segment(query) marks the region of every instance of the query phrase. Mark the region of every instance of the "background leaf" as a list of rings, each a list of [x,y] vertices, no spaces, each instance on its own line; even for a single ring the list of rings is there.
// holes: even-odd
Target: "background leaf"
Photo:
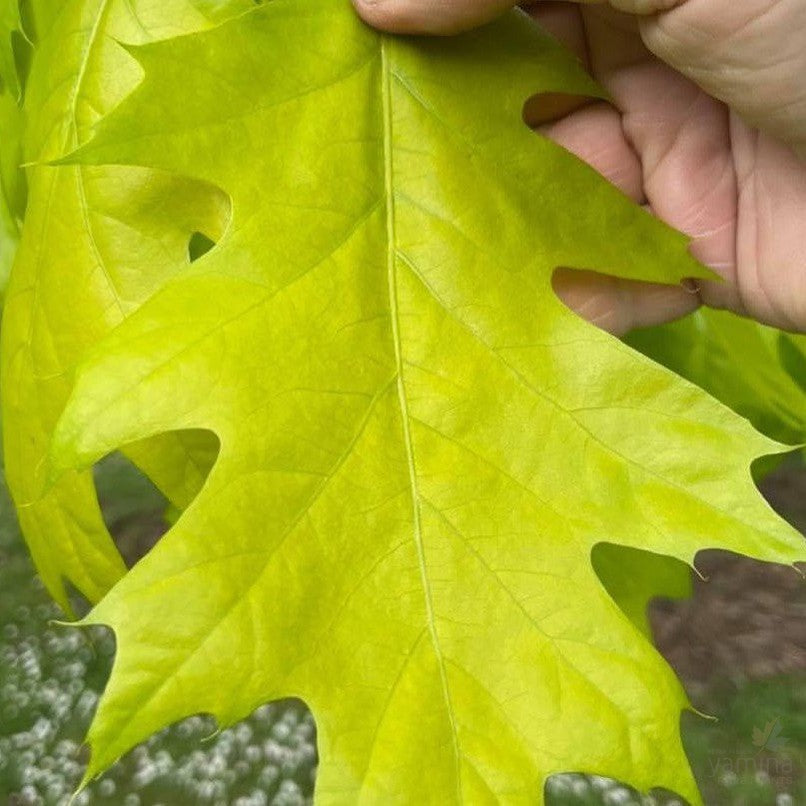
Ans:
[[[34,0],[30,11],[36,46],[25,98],[26,131],[24,159],[37,166],[29,169],[30,196],[24,230],[4,312],[2,355],[4,429],[8,484],[20,514],[21,525],[36,565],[50,592],[66,610],[69,606],[62,581],[66,579],[93,602],[98,599],[126,570],[101,518],[90,473],[72,473],[47,490],[43,466],[50,436],[69,392],[74,365],[87,349],[144,300],[167,278],[188,267],[188,241],[195,230],[217,239],[228,219],[228,200],[216,188],[143,169],[56,167],[43,164],[80,144],[103,113],[113,107],[139,80],[138,66],[117,42],[140,42],[209,26],[212,20],[187,0],[156,3],[137,0]],[[203,480],[217,447],[210,435],[164,436],[158,445],[132,447],[132,453],[177,506],[186,506]],[[218,2],[218,16],[253,7],[251,1]]]
[[[776,439],[794,444],[806,442],[806,390],[802,380],[806,375],[806,337],[787,333],[723,311],[703,309],[688,317],[670,325],[633,332],[625,341],[700,386],[753,423],[760,430]]]

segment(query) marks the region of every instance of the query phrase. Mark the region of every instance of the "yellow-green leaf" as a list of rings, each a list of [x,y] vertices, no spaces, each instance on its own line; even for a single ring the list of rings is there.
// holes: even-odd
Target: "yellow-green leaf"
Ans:
[[[19,239],[20,220],[24,210],[24,189],[20,167],[21,155],[22,113],[16,99],[7,89],[1,89],[0,94],[0,305],[1,305]]]
[[[221,440],[220,456],[198,497],[153,551],[114,587],[86,619],[114,627],[119,656],[91,732],[91,776],[158,727],[201,710],[229,724],[269,698],[304,697],[316,715],[321,762],[316,797],[320,804],[540,804],[546,777],[564,769],[597,772],[643,787],[665,786],[698,801],[678,733],[684,691],[643,633],[607,594],[591,564],[592,549],[605,541],[691,563],[700,547],[718,547],[784,563],[804,558],[803,539],[776,518],[752,485],[748,466],[756,456],[781,449],[709,396],[568,312],[551,291],[555,266],[593,268],[632,278],[669,282],[704,272],[688,255],[685,240],[643,212],[562,149],[528,131],[520,119],[524,98],[537,91],[595,92],[580,68],[520,13],[448,42],[389,38],[362,25],[344,0],[277,0],[211,31],[134,49],[146,77],[130,98],[98,124],[96,138],[71,158],[84,163],[124,163],[184,175],[223,189],[232,199],[232,221],[220,243],[117,327],[85,361],[53,441],[52,470],[74,472],[123,444],[179,430],[208,429]]]
[[[0,90],[7,92],[15,101],[19,99],[20,91],[20,85],[15,58],[12,36],[21,31],[21,23],[19,5],[19,0],[0,0]]]

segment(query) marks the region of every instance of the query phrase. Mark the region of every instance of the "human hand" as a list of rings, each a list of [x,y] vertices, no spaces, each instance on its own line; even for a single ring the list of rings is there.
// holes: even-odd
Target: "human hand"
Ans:
[[[806,0],[611,0],[610,4],[536,1],[527,11],[575,52],[612,97],[614,104],[575,101],[561,118],[545,124],[545,108],[527,105],[527,121],[588,162],[635,201],[692,237],[691,252],[723,278],[724,282],[691,281],[680,287],[631,282],[589,272],[559,270],[554,287],[567,304],[594,323],[614,333],[673,320],[704,304],[733,311],[785,329],[806,332]],[[484,23],[513,5],[507,0],[353,0],[363,19],[377,27],[398,32],[450,34]]]

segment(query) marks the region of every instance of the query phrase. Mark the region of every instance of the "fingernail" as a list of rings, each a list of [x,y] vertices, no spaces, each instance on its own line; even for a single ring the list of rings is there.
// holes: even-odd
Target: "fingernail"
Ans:
[[[687,278],[681,281],[681,285],[685,291],[693,295],[699,296],[700,292],[700,284],[696,279],[692,278]]]

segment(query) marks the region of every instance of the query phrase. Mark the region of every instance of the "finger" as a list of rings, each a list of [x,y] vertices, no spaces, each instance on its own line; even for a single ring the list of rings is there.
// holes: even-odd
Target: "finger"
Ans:
[[[452,34],[471,29],[490,21],[516,4],[510,0],[353,0],[357,12],[369,24],[377,28],[397,33],[440,34]]]
[[[588,66],[587,42],[585,29],[580,8],[574,3],[564,2],[545,1],[530,4],[525,10],[531,17],[537,21],[541,28],[553,36],[572,52],[584,65]]]
[[[553,283],[555,291],[566,305],[588,321],[606,331],[621,336],[634,329],[666,323],[691,313],[699,307],[700,301],[698,295],[681,286],[672,286],[632,281],[587,271],[561,269],[555,272]]]
[[[542,29],[553,36],[577,57],[587,70],[589,66],[588,61],[586,36],[581,13],[577,4],[566,2],[539,2],[529,6],[526,10],[538,23]],[[560,93],[541,93],[528,99],[524,106],[524,121],[533,128],[559,120],[590,103],[590,98]]]
[[[664,3],[654,0],[617,0],[626,7],[649,5],[655,11],[668,7],[665,11],[642,19],[641,30],[644,40],[655,54],[693,80],[710,94],[725,102],[751,124],[777,136],[794,147],[802,156],[806,156],[806,90],[801,79],[806,72],[806,3],[793,0],[682,0]]]
[[[624,134],[620,113],[608,103],[598,102],[587,106],[549,125],[542,127],[538,130],[590,165],[635,202],[642,205],[646,202],[643,185],[643,175],[641,162]]]
[[[529,99],[524,110],[527,123],[589,164],[634,201],[642,205],[646,201],[643,192],[641,163],[624,134],[621,122],[621,114],[609,104],[575,96],[543,95]],[[538,23],[578,57],[586,67],[590,66],[587,37],[582,14],[577,4],[566,2],[537,2],[528,7],[528,12]]]
[[[698,297],[681,287],[634,282],[588,271],[561,269],[555,273],[553,281],[555,291],[566,304],[584,318],[601,328],[616,335],[622,335],[633,329],[672,321],[694,311],[700,304]],[[641,162],[624,134],[620,112],[608,103],[597,101],[538,129],[543,133],[589,164],[639,205],[645,202]],[[588,54],[584,26],[580,12],[568,14],[568,4],[541,3],[529,10],[543,27],[553,33],[588,63]]]
[[[692,237],[691,253],[730,282],[721,285],[726,305],[741,310],[741,301],[735,287],[736,261],[737,184],[730,146],[729,114],[726,108],[679,73],[658,61],[645,47],[638,36],[635,21],[606,9],[588,8],[585,14],[592,71],[610,93],[623,115],[622,121],[625,134],[642,163],[644,192],[653,212],[669,224]]]
[[[681,287],[634,282],[588,271],[561,269],[555,273],[553,280],[555,291],[564,302],[581,316],[604,330],[620,336],[636,328],[664,323],[681,317],[695,310],[700,304],[698,297]],[[624,134],[620,112],[608,103],[598,102],[577,109],[540,128],[541,133],[551,138],[589,164],[635,202],[641,204],[645,202],[641,162]],[[531,6],[529,13],[547,30],[555,36],[589,66],[589,56],[584,22],[578,7],[572,14],[568,3],[541,3]]]
[[[725,284],[703,282],[701,289],[702,302],[712,307],[727,308],[744,312],[765,323],[788,330],[803,332],[806,327],[806,245],[803,238],[803,223],[806,206],[806,166],[791,150],[774,138],[752,129],[734,115],[731,119],[731,135],[739,192],[739,222],[736,247],[737,263],[736,289],[744,307],[737,308],[734,297],[726,294]]]
[[[564,302],[581,316],[604,330],[620,336],[634,329],[672,321],[694,311],[700,304],[698,297],[681,287],[635,282],[583,270],[561,269],[555,273],[553,282],[555,291]],[[589,164],[636,203],[645,203],[641,162],[624,134],[620,112],[606,102],[599,102],[580,109],[538,130]]]

